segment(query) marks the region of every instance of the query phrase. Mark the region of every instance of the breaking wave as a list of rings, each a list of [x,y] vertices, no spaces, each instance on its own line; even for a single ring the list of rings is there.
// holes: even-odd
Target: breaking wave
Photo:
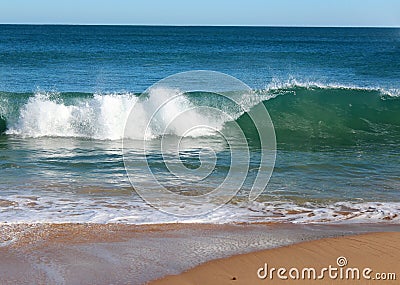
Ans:
[[[303,84],[296,82],[285,84],[274,84],[263,90],[256,90],[251,94],[246,94],[241,97],[239,103],[246,108],[242,110],[226,110],[234,114],[232,118],[241,126],[250,140],[257,140],[257,133],[248,114],[258,104],[264,104],[270,113],[276,132],[278,146],[313,145],[356,145],[365,141],[392,144],[400,142],[400,98],[398,90],[385,90],[378,88],[365,88],[316,84],[312,83]],[[146,102],[138,102],[138,94],[131,93],[119,94],[57,93],[38,92],[34,93],[14,93],[0,92],[0,131],[6,134],[27,137],[78,137],[103,140],[118,140],[123,138],[125,122],[134,103],[143,104],[140,109],[144,116],[154,113],[150,107],[158,102],[176,94],[177,90],[157,90],[148,96]],[[152,126],[148,137],[153,138],[163,134],[159,131],[164,129],[161,125],[181,111],[193,108],[185,118],[199,124],[206,122],[217,130],[228,129],[232,123],[223,118],[213,118],[212,114],[203,114],[194,108],[206,102],[219,108],[231,108],[232,106],[224,105],[207,95],[201,94],[188,94],[179,98],[177,103],[168,107],[156,121],[159,126]],[[187,124],[184,119],[168,129],[170,135],[180,135],[180,124]],[[144,130],[143,124],[139,119],[134,126],[138,133]],[[212,136],[212,133],[207,132],[198,136]],[[135,139],[134,132],[130,138]]]

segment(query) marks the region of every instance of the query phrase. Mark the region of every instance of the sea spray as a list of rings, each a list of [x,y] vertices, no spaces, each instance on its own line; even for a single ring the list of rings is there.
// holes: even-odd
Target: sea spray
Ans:
[[[365,88],[343,85],[325,85],[313,82],[302,83],[292,80],[288,82],[271,84],[267,89],[255,90],[253,94],[243,94],[240,100],[245,109],[235,110],[233,118],[244,128],[250,140],[256,140],[246,117],[246,112],[259,104],[264,104],[270,113],[277,133],[277,140],[279,147],[334,146],[358,145],[369,142],[394,144],[400,140],[400,98],[397,90],[387,90],[380,88]],[[113,94],[67,93],[52,93],[38,92],[34,94],[4,93],[0,94],[0,130],[6,133],[26,137],[78,137],[103,140],[118,140],[122,138],[126,118],[133,105],[137,102],[138,94],[131,93]],[[231,122],[226,118],[218,118],[209,113],[203,114],[196,111],[185,114],[185,120],[172,124],[166,129],[166,123],[182,110],[201,105],[203,101],[220,108],[231,108],[224,102],[218,102],[218,98],[202,94],[188,94],[164,108],[162,112],[157,114],[153,125],[148,128],[142,124],[146,117],[153,113],[152,105],[156,106],[158,101],[168,96],[173,96],[177,90],[158,90],[149,96],[149,101],[140,103],[143,120],[135,122],[134,132],[129,134],[130,138],[137,139],[147,129],[147,138],[151,139],[161,135],[161,130],[173,135],[182,135],[181,130],[185,129],[184,125],[206,120],[217,130],[229,129]],[[213,132],[203,131],[189,136],[213,136]]]

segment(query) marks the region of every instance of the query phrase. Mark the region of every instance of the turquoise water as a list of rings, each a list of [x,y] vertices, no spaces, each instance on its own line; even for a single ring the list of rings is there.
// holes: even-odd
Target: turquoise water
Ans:
[[[400,204],[399,148],[400,138],[400,29],[204,27],[48,26],[0,25],[0,189],[0,222],[75,221],[149,223],[180,221],[210,222],[261,221],[296,222],[399,222]],[[126,117],[141,92],[164,77],[193,69],[217,70],[236,77],[249,85],[253,92],[242,102],[250,113],[263,103],[268,110],[275,128],[277,147],[276,165],[269,184],[257,201],[248,201],[247,197],[260,164],[260,147],[257,131],[245,111],[230,120],[210,122],[219,130],[235,138],[233,125],[237,123],[244,130],[249,146],[238,147],[234,150],[244,155],[250,150],[250,170],[243,186],[236,197],[225,206],[205,216],[180,218],[161,213],[144,202],[131,187],[124,166],[121,148]],[[206,145],[216,150],[216,166],[206,182],[194,185],[170,175],[164,162],[176,159],[172,152],[178,140],[178,132],[168,134],[171,154],[161,156],[158,136],[149,141],[148,165],[171,190],[186,195],[194,195],[210,191],[217,186],[229,171],[231,157],[227,143],[215,134],[205,133],[195,137],[184,137],[179,159],[187,168],[196,169],[200,164],[199,156]],[[216,99],[200,93],[186,96],[182,108],[204,104],[221,105]],[[146,162],[136,160],[134,178],[146,182],[145,170]],[[142,142],[126,137],[134,157],[141,149]],[[214,119],[207,114],[196,114],[197,123]]]

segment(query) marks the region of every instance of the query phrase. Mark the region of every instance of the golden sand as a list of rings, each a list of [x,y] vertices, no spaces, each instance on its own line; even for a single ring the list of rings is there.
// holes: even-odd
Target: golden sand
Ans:
[[[243,285],[262,284],[394,284],[400,284],[400,232],[391,232],[389,233],[375,233],[335,238],[330,238],[296,244],[279,248],[235,256],[228,258],[211,261],[176,276],[169,276],[150,283],[152,285],[172,284],[177,285],[189,285],[199,284],[203,285],[216,284],[220,285],[229,284]],[[309,268],[315,268],[316,272],[315,279],[312,271],[308,276]],[[280,276],[276,275],[279,268],[285,268],[286,272],[282,271]],[[377,278],[393,279],[397,280],[377,280]],[[329,276],[329,264],[333,270]],[[271,274],[271,268],[276,268]],[[322,272],[322,268],[328,269]],[[266,267],[268,272],[267,277],[266,274]]]

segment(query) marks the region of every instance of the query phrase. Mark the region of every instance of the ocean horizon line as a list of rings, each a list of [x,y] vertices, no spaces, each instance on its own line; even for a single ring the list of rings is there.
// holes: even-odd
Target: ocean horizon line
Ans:
[[[0,25],[4,25],[33,26],[122,26],[145,27],[230,27],[235,28],[233,27],[266,28],[359,28],[386,29],[399,29],[400,26],[378,26],[346,25],[341,26],[331,25],[268,25],[228,25],[219,24],[213,25],[205,24],[207,25],[197,24],[147,24],[111,23],[0,23]]]

